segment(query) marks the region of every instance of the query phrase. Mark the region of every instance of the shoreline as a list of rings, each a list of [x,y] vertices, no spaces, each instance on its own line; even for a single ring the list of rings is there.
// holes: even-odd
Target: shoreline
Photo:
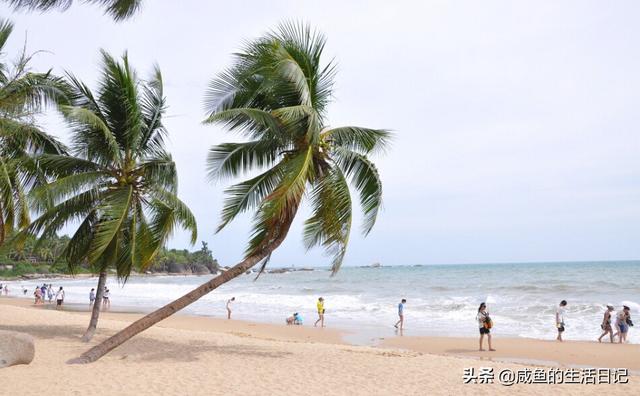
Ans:
[[[175,315],[148,329],[112,351],[97,362],[85,365],[72,365],[65,363],[123,328],[141,314],[108,312],[102,314],[95,337],[89,344],[79,341],[89,321],[90,312],[34,308],[26,300],[0,299],[0,329],[29,334],[34,338],[36,353],[32,363],[0,369],[0,382],[3,394],[21,394],[26,391],[63,394],[122,395],[136,394],[197,395],[299,394],[304,395],[385,395],[389,394],[416,395],[486,394],[531,396],[543,393],[563,395],[636,394],[640,391],[640,376],[631,371],[623,383],[608,382],[595,385],[535,383],[521,383],[505,386],[498,381],[498,374],[506,370],[513,372],[553,370],[540,368],[533,361],[526,364],[461,356],[443,356],[427,352],[417,352],[384,344],[379,347],[349,345],[343,341],[344,332],[331,328],[319,329],[308,326],[271,325],[233,320]],[[464,374],[469,370],[491,370],[497,376],[493,383],[464,383]],[[576,355],[582,353],[582,345],[566,343]],[[473,339],[463,339],[457,342],[475,343]]]
[[[472,337],[407,336],[402,335],[388,336],[372,333],[372,329],[364,329],[359,334],[357,330],[341,327],[316,328],[311,325],[295,326],[238,319],[229,320],[217,317],[192,315],[180,312],[158,323],[155,327],[181,330],[223,333],[245,337],[253,337],[258,339],[294,342],[304,342],[371,347],[379,349],[398,349],[411,352],[451,357],[539,366],[577,368],[591,367],[606,368],[627,368],[635,375],[640,375],[640,345],[590,341],[565,341],[561,343],[554,340],[544,340],[527,338],[493,337],[494,352],[478,352],[478,338]],[[109,311],[101,311],[100,320],[105,320],[129,323],[138,319],[148,313],[131,307],[114,307]],[[7,305],[33,310],[43,310],[57,312],[53,303],[35,307],[30,299],[18,298],[0,298],[0,305]],[[89,306],[81,304],[66,304],[64,312],[88,319],[90,312]]]

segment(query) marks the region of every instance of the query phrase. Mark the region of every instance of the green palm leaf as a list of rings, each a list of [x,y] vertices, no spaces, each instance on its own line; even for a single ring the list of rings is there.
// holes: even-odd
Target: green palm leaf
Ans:
[[[90,252],[88,256],[89,261],[96,261],[104,253],[107,248],[121,231],[124,222],[129,212],[133,193],[133,186],[128,186],[118,189],[106,196],[100,205],[97,209],[100,218],[96,226],[96,231],[90,246]]]
[[[382,184],[377,169],[373,163],[367,159],[364,155],[343,149],[338,149],[335,151],[337,163],[343,171],[351,180],[353,184],[360,196],[360,203],[364,213],[363,232],[366,236],[373,227],[382,204]]]
[[[352,203],[349,188],[344,175],[339,168],[332,168],[330,172],[316,184],[311,194],[313,214],[305,223],[304,234],[304,241],[307,249],[320,245],[324,247],[328,253],[333,255],[332,270],[333,275],[339,270],[345,255],[352,223]]]
[[[143,0],[84,0],[84,2],[98,4],[104,8],[104,13],[111,16],[115,21],[119,21],[127,19],[135,15],[142,6]],[[23,9],[34,10],[45,12],[53,9],[66,10],[73,4],[73,0],[7,0],[10,5],[19,10]]]

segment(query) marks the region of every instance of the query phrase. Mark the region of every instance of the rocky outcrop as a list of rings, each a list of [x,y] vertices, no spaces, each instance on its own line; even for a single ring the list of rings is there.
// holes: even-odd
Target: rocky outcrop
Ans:
[[[27,334],[9,331],[0,330],[0,368],[21,364],[30,364],[35,355],[35,348],[33,338]]]
[[[168,272],[174,274],[181,274],[189,272],[185,265],[183,264],[175,263],[171,263],[169,264],[168,265]]]
[[[197,264],[193,266],[192,271],[195,274],[202,275],[207,274],[211,274],[211,273],[210,269],[205,266],[206,265]]]

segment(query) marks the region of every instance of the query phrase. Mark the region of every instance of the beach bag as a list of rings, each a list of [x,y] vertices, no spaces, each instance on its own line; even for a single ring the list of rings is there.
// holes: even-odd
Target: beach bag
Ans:
[[[484,321],[483,325],[485,329],[491,329],[493,326],[492,319],[488,316],[487,315]]]

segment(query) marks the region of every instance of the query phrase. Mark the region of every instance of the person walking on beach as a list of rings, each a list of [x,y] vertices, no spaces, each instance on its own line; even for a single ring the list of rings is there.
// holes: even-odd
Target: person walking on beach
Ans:
[[[22,287],[23,295],[27,296],[26,295],[28,291],[23,285]]]
[[[108,288],[106,286],[103,293],[102,306],[104,310],[108,310],[110,307],[110,292]]]
[[[57,293],[56,294],[56,310],[61,309],[62,309],[62,305],[65,297],[65,293],[62,286],[61,285]]]
[[[617,324],[619,339],[619,343],[625,343],[627,338],[627,334],[629,329],[629,327],[632,323],[630,317],[630,308],[627,306],[623,306],[623,309],[618,313],[617,318]]]
[[[397,330],[399,328],[402,332],[403,328],[404,318],[403,312],[404,314],[404,304],[406,303],[406,299],[403,298],[399,304],[398,305],[398,313],[399,319],[394,326]]]
[[[89,296],[90,302],[90,306],[93,306],[96,297],[95,290],[93,287],[90,291]]]
[[[565,327],[564,316],[566,310],[567,302],[566,300],[562,300],[559,305],[556,311],[556,326],[558,334],[556,339],[561,342],[563,341],[562,337],[562,333],[565,331]]]
[[[235,297],[230,298],[232,299],[227,300],[226,304],[226,308],[228,315],[228,319],[232,319],[231,318],[232,311],[230,307],[231,303],[235,301]]]
[[[318,323],[321,323],[321,327],[325,327],[324,322],[324,316],[325,310],[324,305],[324,301],[323,297],[319,297],[317,304],[318,318],[319,319],[315,322],[314,327],[316,327]]]
[[[492,347],[492,337],[490,333],[490,329],[492,328],[492,321],[489,314],[486,310],[486,305],[483,301],[479,307],[476,319],[478,320],[479,330],[480,335],[479,342],[479,351],[484,351],[483,346],[483,341],[485,334],[487,337],[489,351],[496,351]]]
[[[603,320],[601,326],[603,332],[598,339],[599,343],[605,335],[609,334],[611,343],[613,343],[614,339],[613,330],[611,324],[611,316],[615,308],[611,305],[607,305],[607,309],[604,313]]]

